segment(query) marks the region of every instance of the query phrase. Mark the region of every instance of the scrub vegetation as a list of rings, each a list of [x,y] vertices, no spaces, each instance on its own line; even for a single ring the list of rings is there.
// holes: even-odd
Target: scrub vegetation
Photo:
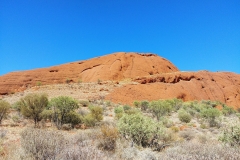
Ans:
[[[135,101],[132,105],[115,104],[109,101],[99,100],[77,100],[69,96],[60,96],[49,99],[46,94],[29,94],[19,100],[17,103],[11,104],[3,100],[0,101],[0,116],[4,128],[0,128],[0,154],[2,159],[26,159],[37,160],[68,159],[70,160],[77,159],[145,159],[149,160],[164,159],[240,159],[240,130],[239,126],[240,122],[238,112],[222,103],[208,100],[183,102],[182,100],[177,99],[150,101]],[[13,128],[21,127],[21,132],[19,132],[19,141],[8,141],[8,132]],[[6,123],[11,121],[8,126],[4,126]]]

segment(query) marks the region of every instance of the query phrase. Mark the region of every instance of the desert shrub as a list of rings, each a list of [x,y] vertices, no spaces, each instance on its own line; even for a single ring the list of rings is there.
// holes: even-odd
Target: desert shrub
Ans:
[[[76,111],[74,110],[79,108],[78,102],[72,98],[67,96],[61,96],[51,99],[50,104],[51,107],[53,111],[53,120],[58,128],[58,129],[62,129],[61,128],[64,123],[67,123],[68,116],[70,113]]]
[[[112,105],[111,101],[105,101],[106,106],[108,107],[112,106]]]
[[[189,141],[190,140],[191,140],[195,137],[195,133],[191,130],[188,129],[188,130],[181,131],[179,134],[179,136]]]
[[[117,124],[119,131],[124,137],[128,137],[133,140],[136,144],[144,146],[148,145],[151,138],[152,138],[156,135],[161,135],[163,132],[163,127],[159,125],[152,119],[139,113],[137,114],[133,114],[129,115],[125,114],[122,118],[120,118]]]
[[[102,120],[103,118],[103,108],[98,106],[91,106],[90,108],[89,106],[91,116],[98,122]]]
[[[0,125],[4,117],[5,118],[6,118],[9,112],[11,106],[7,101],[1,100],[0,101]]]
[[[16,115],[15,115],[11,117],[13,121],[13,122],[18,123],[20,122],[20,117]]]
[[[99,141],[99,145],[98,145],[101,149],[109,151],[112,151],[116,149],[116,141],[118,138],[119,137],[118,130],[115,126],[111,125],[102,125],[101,128],[101,134],[99,138],[100,139]]]
[[[48,98],[46,94],[29,94],[22,98],[19,103],[22,115],[26,117],[30,118],[34,120],[35,126],[36,126],[41,119],[42,119],[41,114],[43,111],[48,105]]]
[[[124,104],[123,109],[125,112],[131,109],[131,106],[127,105],[125,105]]]
[[[181,122],[189,123],[190,122],[192,118],[191,115],[184,110],[180,110],[178,113],[178,117]]]
[[[233,114],[237,112],[232,108],[227,106],[228,105],[223,105],[222,111],[223,115],[227,116]]]
[[[217,102],[208,100],[202,100],[200,103],[204,104],[211,107],[216,107],[217,106]]]
[[[207,129],[208,128],[206,124],[202,123],[200,124],[200,128],[205,129]]]
[[[202,115],[200,116],[209,122],[209,126],[212,127],[216,126],[217,125],[216,118],[220,116],[221,114],[219,110],[215,108],[204,108],[206,109],[202,109],[200,114]]]
[[[149,107],[154,116],[157,117],[157,120],[160,120],[160,117],[164,116],[168,114],[170,114],[170,113],[172,110],[172,106],[166,101],[162,101],[158,100],[160,101],[153,101],[150,103],[150,107]]]
[[[134,106],[134,107],[139,108],[140,106],[140,102],[139,101],[135,101],[133,102]]]
[[[163,134],[159,137],[162,142],[162,146],[160,147],[165,147],[169,145],[173,142],[175,142],[175,141],[177,137],[175,133],[171,130],[165,130],[167,131],[163,133],[165,134]],[[160,150],[164,148],[159,148],[158,150],[160,151]]]
[[[46,109],[42,111],[40,115],[42,118],[42,119],[47,120],[52,120],[53,115],[53,111],[51,110]]]
[[[84,115],[83,120],[84,124],[89,127],[94,127],[96,124],[96,119],[94,117],[93,118],[91,114],[89,114],[85,116]]]
[[[229,127],[224,129],[223,134],[222,132],[222,136],[220,136],[219,140],[227,144],[230,144],[232,146],[238,146],[239,148],[240,144],[240,126],[236,125],[235,126],[231,126],[229,129]]]
[[[71,124],[71,126],[73,126],[79,124],[83,122],[83,117],[81,115],[74,111],[72,111],[67,114],[65,119],[64,120],[64,124]]]
[[[116,115],[115,113],[115,118],[118,119],[119,119],[125,114],[121,113],[117,113]]]
[[[124,110],[123,107],[119,106],[119,107],[114,108],[114,111],[116,119],[120,119],[123,115],[124,114]]]
[[[119,106],[120,107],[115,107],[114,110],[115,115],[116,114],[120,113],[124,113],[124,111],[123,107]]]
[[[165,117],[161,117],[159,121],[166,127],[169,128],[174,125],[173,121]]]
[[[182,107],[182,103],[183,103],[182,99],[172,98],[174,99],[170,99],[166,100],[165,101],[170,104],[171,107],[172,105],[172,109],[176,111],[177,111]]]
[[[32,158],[38,160],[43,159],[48,160],[52,159],[57,159],[57,156],[63,151],[67,144],[67,142],[62,134],[59,133],[55,131],[50,131],[39,129],[26,128],[21,134],[21,143],[22,147],[27,155],[28,155]]]
[[[177,132],[179,132],[179,128],[177,126],[173,126],[172,125],[171,130],[176,133]]]
[[[11,107],[15,110],[17,110],[20,114],[21,108],[21,103],[22,102],[18,101],[14,103],[13,103]]]
[[[142,101],[140,104],[141,108],[142,111],[146,111],[147,110],[149,106],[149,102],[145,100],[146,101]]]
[[[131,108],[130,110],[126,110],[125,113],[129,115],[131,114],[135,114],[140,113],[140,110],[137,108]]]
[[[83,107],[88,107],[90,104],[88,100],[82,100],[78,102],[80,103],[79,104]]]

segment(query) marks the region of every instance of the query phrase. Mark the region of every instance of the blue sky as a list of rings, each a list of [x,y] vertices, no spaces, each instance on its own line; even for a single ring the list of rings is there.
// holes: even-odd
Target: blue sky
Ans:
[[[26,70],[51,66],[79,60],[83,60],[119,51],[148,52],[155,53],[169,60],[177,66],[181,71],[196,71],[200,70],[219,71],[230,71],[240,74],[240,0],[137,0],[64,0],[0,0],[0,75],[13,71]]]

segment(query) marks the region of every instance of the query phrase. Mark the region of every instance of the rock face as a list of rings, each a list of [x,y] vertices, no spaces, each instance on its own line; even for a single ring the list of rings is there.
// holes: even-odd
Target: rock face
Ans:
[[[0,76],[0,95],[3,95],[24,90],[29,87],[37,85],[78,82],[97,82],[98,80],[113,80],[120,81],[126,79],[131,79],[138,83],[134,85],[126,85],[120,88],[117,88],[107,95],[106,99],[117,102],[132,104],[133,101],[138,100],[153,100],[175,98],[180,98],[185,101],[192,100],[217,100],[235,108],[240,108],[240,75],[228,72],[220,72],[214,73],[205,71],[195,72],[181,72],[169,61],[163,58],[153,54],[144,54],[120,52],[84,61],[70,63],[58,66],[27,71],[19,72],[15,72]]]
[[[3,95],[24,90],[28,87],[38,85],[62,83],[77,82],[81,81],[86,82],[93,82],[98,80],[121,80],[129,78],[133,78],[161,73],[166,73],[179,71],[172,63],[165,59],[156,55],[152,54],[144,54],[130,53],[120,52],[84,61],[76,62],[48,68],[38,69],[27,71],[18,72],[14,72],[1,76],[0,77],[0,95]]]
[[[154,100],[163,99],[180,98],[185,101],[192,100],[217,100],[235,108],[240,108],[240,75],[232,73],[226,72],[219,72],[215,73],[204,71],[198,72],[185,72],[165,73],[152,76],[145,77],[139,78],[134,79],[141,84],[131,85],[127,85],[121,88],[117,88],[110,94],[106,98],[114,102],[119,102],[131,104],[135,100]]]

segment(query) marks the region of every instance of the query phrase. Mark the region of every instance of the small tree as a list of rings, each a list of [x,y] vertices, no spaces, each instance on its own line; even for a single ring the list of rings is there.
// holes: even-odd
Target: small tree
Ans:
[[[69,118],[66,117],[71,113],[69,112],[73,112],[74,110],[79,108],[78,102],[72,98],[67,96],[61,96],[51,99],[50,104],[53,110],[53,119],[55,123],[58,128],[58,129],[62,129],[61,128],[63,124],[68,122]]]
[[[46,107],[47,107],[48,103],[48,98],[46,94],[28,94],[28,95],[21,99],[19,104],[20,106],[21,113],[26,117],[31,118],[34,120],[35,126],[36,127],[38,123],[42,118],[41,114]]]
[[[1,100],[0,101],[0,125],[1,123],[3,118],[4,118],[8,115],[10,107],[10,105],[7,101]]]

